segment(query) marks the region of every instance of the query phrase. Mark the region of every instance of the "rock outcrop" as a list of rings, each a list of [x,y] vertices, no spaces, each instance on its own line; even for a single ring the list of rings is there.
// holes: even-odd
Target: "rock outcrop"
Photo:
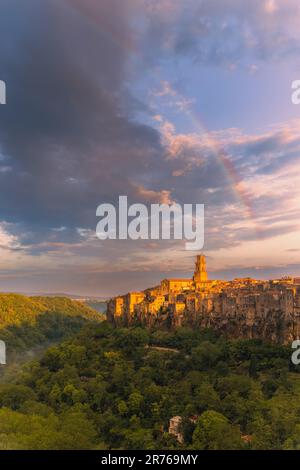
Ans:
[[[108,320],[116,325],[130,326],[136,323],[150,327],[171,328],[187,325],[196,328],[210,328],[225,335],[230,338],[258,338],[271,342],[287,344],[300,336],[300,285],[298,279],[290,278],[284,278],[279,280],[263,281],[246,278],[229,281],[208,280],[207,276],[205,259],[204,255],[198,255],[196,262],[196,269],[192,279],[164,279],[159,286],[140,292],[134,292],[114,298],[108,303],[107,316]]]

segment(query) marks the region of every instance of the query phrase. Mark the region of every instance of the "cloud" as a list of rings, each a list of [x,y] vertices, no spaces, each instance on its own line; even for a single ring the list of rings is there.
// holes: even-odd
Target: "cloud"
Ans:
[[[109,287],[112,277],[100,273],[131,270],[145,274],[144,280],[154,282],[156,278],[148,273],[161,270],[161,258],[165,260],[166,271],[172,272],[178,264],[185,269],[191,258],[184,250],[182,243],[172,242],[154,244],[136,243],[108,244],[104,247],[94,236],[97,206],[104,202],[117,203],[119,195],[126,194],[131,202],[204,203],[206,207],[206,249],[212,252],[239,249],[253,240],[258,243],[275,239],[286,240],[298,233],[300,182],[298,175],[300,140],[299,122],[288,122],[260,133],[247,133],[239,129],[226,129],[208,132],[192,114],[195,97],[182,95],[183,84],[174,82],[172,65],[179,61],[190,73],[189,64],[215,65],[234,70],[242,63],[250,74],[260,71],[261,62],[275,62],[299,54],[299,9],[297,0],[236,1],[126,0],[26,0],[2,0],[0,23],[0,52],[1,78],[7,82],[8,104],[0,108],[0,243],[4,274],[10,272],[21,280],[27,272],[29,281],[51,278],[52,288],[65,277],[79,287],[91,280],[87,290],[96,290],[99,280]],[[149,95],[140,92],[147,86]]]
[[[299,232],[300,228],[297,222],[299,220],[300,182],[298,170],[300,150],[300,121],[292,121],[272,127],[266,132],[259,134],[247,134],[238,129],[231,129],[209,132],[199,126],[199,132],[189,133],[177,133],[174,124],[161,118],[157,124],[163,137],[165,148],[165,159],[170,169],[170,176],[163,186],[172,188],[172,197],[177,201],[189,201],[206,204],[206,240],[205,249],[215,249],[225,246],[236,246],[247,240],[264,240]]]
[[[271,265],[251,266],[251,265],[246,267],[240,265],[232,266],[228,266],[222,269],[216,269],[211,272],[211,277],[214,279],[231,279],[245,277],[251,277],[255,279],[279,279],[285,276],[300,276],[300,263],[292,263],[290,264]]]
[[[199,63],[230,67],[253,60],[274,61],[284,59],[288,56],[293,56],[296,60],[299,53],[299,30],[298,26],[300,17],[299,5],[297,0],[254,0],[247,2],[240,0],[204,0],[200,2],[175,0],[171,2],[165,2],[159,7],[160,1],[156,0],[148,3],[147,15],[148,21],[148,40],[152,45],[152,59],[160,50],[160,57],[168,58],[174,53],[183,56],[189,56]]]
[[[9,105],[1,108],[0,146],[2,155],[0,177],[0,213],[2,220],[23,225],[23,233],[32,234],[33,240],[56,227],[83,227],[90,229],[95,224],[95,208],[102,202],[116,201],[119,194],[127,194],[133,198],[165,200],[201,200],[208,204],[233,203],[230,178],[218,160],[209,134],[176,132],[175,126],[157,113],[154,127],[140,123],[133,117],[137,101],[126,89],[128,57],[136,52],[136,33],[132,28],[131,17],[134,12],[148,15],[148,31],[156,17],[166,34],[175,21],[176,41],[172,43],[177,52],[183,32],[192,34],[196,42],[198,37],[205,43],[212,33],[205,25],[209,18],[219,26],[227,17],[241,20],[243,13],[249,13],[249,21],[253,28],[258,14],[262,16],[256,28],[260,28],[265,15],[276,15],[271,26],[281,25],[280,19],[296,15],[295,4],[290,1],[279,8],[276,2],[263,3],[255,1],[246,7],[235,1],[224,2],[221,6],[214,1],[192,2],[156,2],[144,3],[131,0],[117,1],[69,0],[64,3],[54,0],[28,0],[26,8],[16,0],[4,1],[0,23],[0,59],[3,73],[9,89]],[[231,136],[220,133],[211,136],[227,148],[243,177],[249,178],[249,174],[270,174],[282,165],[282,157],[277,150],[285,145],[285,161],[297,159],[297,136],[294,130],[283,130],[268,135],[247,137],[234,130]],[[162,80],[156,98],[166,98],[181,113],[189,113],[190,99],[180,95],[168,80]],[[188,23],[191,27],[184,29],[183,25]],[[243,33],[239,23],[235,27]],[[218,47],[218,35],[214,47]],[[181,179],[176,184],[173,178]]]
[[[0,22],[0,60],[3,76],[8,86],[8,105],[1,108],[0,148],[3,157],[0,175],[0,213],[3,220],[34,225],[36,230],[40,227],[74,226],[93,225],[95,218],[95,210],[99,203],[115,199],[117,195],[133,191],[129,180],[144,174],[151,162],[157,160],[161,148],[159,134],[151,127],[138,123],[131,118],[131,107],[136,108],[136,101],[125,88],[127,60],[132,40],[132,30],[129,24],[132,8],[135,3],[130,0],[75,1],[62,2],[54,0],[37,1],[27,0],[26,6],[15,0],[3,0]]]
[[[21,245],[17,236],[10,233],[10,228],[9,224],[4,223],[0,223],[0,250],[17,251],[22,250],[22,249]]]
[[[166,190],[156,191],[147,189],[140,185],[135,185],[136,193],[137,194],[138,198],[150,203],[171,204],[172,204],[172,200],[170,195],[170,191]]]

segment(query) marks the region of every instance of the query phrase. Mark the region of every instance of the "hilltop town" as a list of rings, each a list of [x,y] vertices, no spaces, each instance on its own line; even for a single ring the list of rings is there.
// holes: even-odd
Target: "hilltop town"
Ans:
[[[300,278],[287,277],[276,280],[258,280],[250,278],[240,278],[229,281],[219,280],[209,280],[206,268],[206,257],[202,253],[196,257],[195,269],[193,278],[163,279],[159,286],[147,289],[141,292],[131,292],[125,295],[115,297],[108,302],[107,319],[117,326],[129,326],[135,324],[139,324],[151,327],[155,326],[169,328],[186,325],[198,328],[210,328],[223,333],[230,338],[259,338],[267,341],[286,344],[299,337],[300,331]]]

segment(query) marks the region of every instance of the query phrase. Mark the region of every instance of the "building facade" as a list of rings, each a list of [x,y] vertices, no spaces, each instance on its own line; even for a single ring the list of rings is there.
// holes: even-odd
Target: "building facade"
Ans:
[[[300,289],[299,278],[284,278],[277,280],[264,281],[247,278],[238,278],[231,281],[209,280],[206,268],[206,257],[201,253],[196,258],[194,275],[190,278],[163,279],[159,285],[141,292],[134,292],[113,298],[108,302],[107,315],[108,320],[117,325],[127,326],[137,324],[170,328],[185,325],[201,328],[210,328],[223,333],[229,337],[240,338],[260,338],[272,342],[287,343],[300,336]]]

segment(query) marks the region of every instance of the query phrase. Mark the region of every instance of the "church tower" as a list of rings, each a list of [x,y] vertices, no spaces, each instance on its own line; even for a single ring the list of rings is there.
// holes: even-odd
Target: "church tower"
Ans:
[[[201,287],[201,283],[205,283],[208,279],[208,277],[206,269],[206,260],[205,256],[202,254],[197,256],[195,266],[195,270],[193,278],[193,280],[196,285],[197,288],[197,286]]]

